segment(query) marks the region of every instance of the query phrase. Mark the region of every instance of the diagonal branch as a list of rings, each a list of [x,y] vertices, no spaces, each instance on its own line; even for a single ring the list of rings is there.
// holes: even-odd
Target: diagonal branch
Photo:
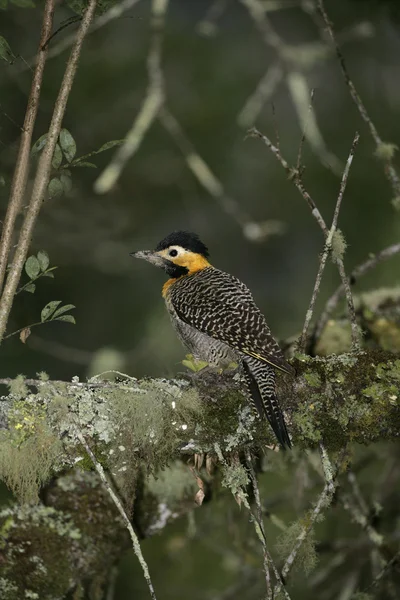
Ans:
[[[318,223],[324,234],[325,238],[329,236],[329,231],[323,218],[313,199],[304,187],[301,177],[301,171],[291,168],[289,164],[282,156],[279,148],[275,147],[267,136],[258,131],[255,127],[249,130],[249,135],[253,137],[257,137],[263,141],[272,152],[288,174],[289,179],[291,179],[298,190],[306,201],[310,208],[313,216]],[[342,283],[345,291],[351,325],[353,348],[357,349],[359,345],[360,334],[356,322],[354,304],[349,282],[345,272],[343,260],[339,255],[333,260],[337,264]]]
[[[153,600],[157,600],[154,589],[150,576],[148,566],[143,556],[138,538],[126,513],[120,500],[108,481],[102,466],[96,458],[79,428],[75,425],[76,434],[78,439],[85,449],[89,456],[108,493],[119,512],[129,532],[132,542],[135,554],[138,559],[143,570],[144,576],[149,589],[150,595]]]
[[[320,263],[313,291],[309,307],[307,311],[302,333],[299,343],[299,350],[304,353],[307,339],[307,334],[310,323],[313,316],[314,309],[327,259],[331,250],[333,238],[336,231],[340,209],[347,182],[350,168],[352,163],[355,150],[359,140],[359,134],[356,132],[343,174],[338,197],[335,208],[332,224],[325,242],[325,246],[321,256]],[[356,336],[357,340],[358,328],[353,304],[353,310],[350,316],[352,328],[355,327],[357,331]]]
[[[34,73],[22,130],[21,141],[12,182],[9,201],[3,225],[0,246],[0,291],[3,287],[16,219],[20,211],[28,177],[31,142],[38,109],[44,69],[47,56],[46,40],[50,37],[53,23],[55,0],[46,0],[44,11],[42,28]]]
[[[382,250],[375,255],[369,258],[364,262],[354,268],[349,277],[349,280],[353,286],[359,278],[374,268],[380,263],[400,253],[400,242],[388,247]],[[324,310],[313,331],[313,339],[318,339],[326,325],[327,322],[333,312],[336,308],[345,291],[343,284],[342,283],[335,291],[326,303]]]
[[[74,79],[83,43],[96,9],[97,0],[90,0],[76,36],[76,39],[67,64],[57,100],[55,104],[52,118],[49,129],[46,145],[42,152],[38,165],[33,187],[32,194],[20,234],[16,250],[0,302],[0,342],[3,338],[14,298],[28,251],[37,218],[44,199],[50,176],[52,159],[59,134],[67,103]]]
[[[378,132],[376,127],[370,117],[365,106],[352,81],[348,72],[344,58],[336,39],[332,24],[325,9],[323,0],[318,0],[318,7],[336,52],[345,81],[349,89],[350,94],[362,118],[368,126],[371,135],[378,149],[382,146],[383,142]],[[391,185],[396,197],[400,195],[400,179],[398,173],[393,165],[391,156],[390,155],[385,158],[385,173]]]
[[[164,34],[165,18],[169,0],[152,0],[151,13],[151,23],[152,33],[150,47],[147,62],[147,66],[149,82],[146,94],[140,110],[133,123],[124,141],[109,164],[95,182],[94,188],[97,193],[102,194],[109,192],[115,185],[128,161],[138,149],[145,135],[157,116],[164,102],[164,79],[161,65],[162,45]]]

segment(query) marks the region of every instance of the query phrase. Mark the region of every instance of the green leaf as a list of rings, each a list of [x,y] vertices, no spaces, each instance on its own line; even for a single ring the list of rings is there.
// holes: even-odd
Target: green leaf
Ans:
[[[16,6],[23,8],[34,8],[35,6],[34,2],[31,0],[11,0],[11,3],[15,5]]]
[[[51,301],[42,309],[41,314],[41,321],[42,323],[49,319],[53,314],[61,303],[63,301]]]
[[[77,307],[74,306],[76,305],[68,304],[63,306],[62,306],[56,310],[52,316],[52,320],[55,319],[61,315]]]
[[[52,166],[54,169],[58,169],[61,165],[63,157],[61,149],[58,143],[56,145],[52,161]]]
[[[0,187],[4,187],[6,185],[6,181],[4,175],[0,174]]]
[[[39,261],[41,271],[44,272],[46,271],[50,263],[49,257],[46,251],[42,250],[40,250],[37,255],[38,263]]]
[[[77,150],[75,141],[73,137],[70,132],[66,129],[61,129],[59,137],[60,145],[65,157],[68,162],[72,161],[75,155]]]
[[[64,190],[62,182],[57,178],[52,178],[48,186],[48,198],[50,199],[58,197],[62,195]]]
[[[51,278],[54,278],[54,274],[50,272],[46,271],[48,272],[43,273],[43,277],[44,276]]]
[[[98,150],[94,151],[93,154],[97,154],[108,150],[114,147],[119,146],[123,144],[125,140],[124,139],[120,139],[118,140],[114,140],[107,142],[101,146]]]
[[[36,279],[40,272],[40,264],[38,260],[35,255],[34,257],[33,255],[29,257],[28,258],[25,263],[25,271],[29,278],[33,280],[34,279]]]
[[[15,58],[15,57],[6,39],[2,36],[0,36],[0,58],[10,64],[12,63]]]
[[[73,315],[62,315],[52,320],[55,320],[67,322],[74,324],[76,324],[76,321]]]
[[[98,168],[96,164],[89,162],[83,161],[81,162],[77,162],[71,165],[71,166],[76,167],[83,167]]]
[[[0,0],[0,9],[6,10],[5,9],[7,8],[8,0]]]
[[[36,285],[32,283],[30,283],[24,287],[24,291],[26,291],[30,293],[34,293],[36,288]]]
[[[72,191],[72,181],[71,176],[63,172],[60,176],[60,180],[63,186],[64,193],[67,195]]]
[[[45,146],[47,142],[47,140],[48,134],[46,133],[39,137],[32,147],[31,152],[31,156],[34,156],[40,152]]]

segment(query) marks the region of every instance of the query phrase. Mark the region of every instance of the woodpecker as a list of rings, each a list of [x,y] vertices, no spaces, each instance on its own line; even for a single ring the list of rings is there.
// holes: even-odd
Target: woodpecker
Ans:
[[[261,418],[267,418],[282,448],[291,447],[291,442],[282,412],[277,399],[275,381],[275,369],[292,374],[295,370],[286,361],[280,348],[272,335],[264,317],[254,301],[252,294],[245,284],[235,277],[212,266],[209,261],[209,250],[196,234],[185,231],[175,231],[163,239],[152,252],[148,250],[131,253],[133,257],[143,259],[164,270],[169,278],[161,290],[173,325],[180,340],[195,358],[206,362],[211,366],[225,366],[233,362],[237,363],[242,371],[248,395]]]

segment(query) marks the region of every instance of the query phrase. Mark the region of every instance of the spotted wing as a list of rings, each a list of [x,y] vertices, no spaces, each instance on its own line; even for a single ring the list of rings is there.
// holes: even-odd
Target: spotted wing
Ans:
[[[285,360],[282,352],[272,335],[264,317],[256,305],[250,291],[243,283],[233,276],[212,267],[208,267],[192,275],[179,279],[170,289],[170,300],[180,319],[200,331],[223,342],[244,354],[269,364],[285,372],[292,373],[293,369]]]

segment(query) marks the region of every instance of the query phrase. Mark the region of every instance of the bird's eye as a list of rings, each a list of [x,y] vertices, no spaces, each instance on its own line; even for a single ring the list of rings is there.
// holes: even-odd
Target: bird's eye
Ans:
[[[173,249],[169,251],[169,255],[172,257],[176,257],[178,255],[178,251],[175,249]]]

